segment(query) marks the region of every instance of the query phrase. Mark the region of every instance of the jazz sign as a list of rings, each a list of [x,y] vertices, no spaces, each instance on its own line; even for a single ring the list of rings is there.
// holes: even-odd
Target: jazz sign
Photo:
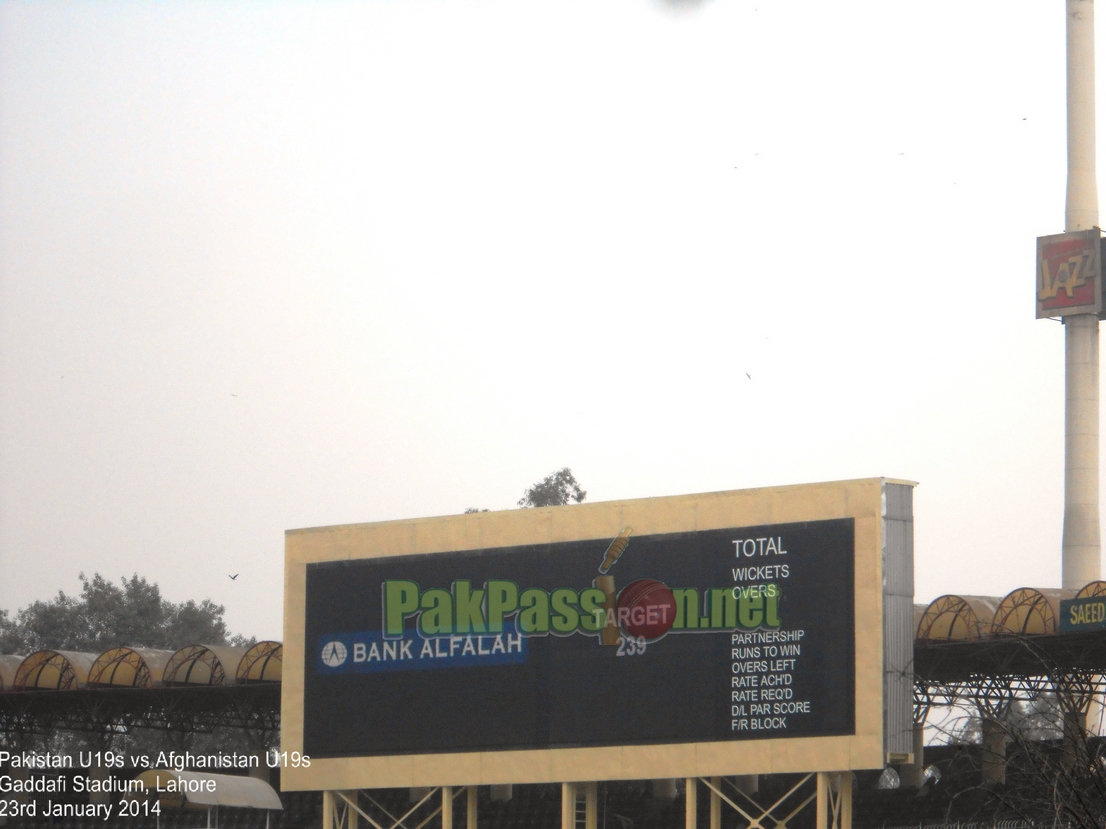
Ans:
[[[1102,310],[1101,269],[1101,232],[1097,229],[1042,237],[1037,238],[1037,273],[1036,278],[1037,318],[1049,318],[1077,314],[1100,314]]]

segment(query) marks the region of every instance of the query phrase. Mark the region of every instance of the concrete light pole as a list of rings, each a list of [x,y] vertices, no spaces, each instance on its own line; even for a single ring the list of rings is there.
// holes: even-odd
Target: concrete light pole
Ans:
[[[1076,314],[1065,317],[1065,502],[1063,532],[1062,587],[1076,589],[1100,577],[1101,553],[1099,510],[1099,322],[1097,314]],[[1094,0],[1066,0],[1067,28],[1067,113],[1068,163],[1065,232],[1087,231],[1099,226],[1095,152]]]

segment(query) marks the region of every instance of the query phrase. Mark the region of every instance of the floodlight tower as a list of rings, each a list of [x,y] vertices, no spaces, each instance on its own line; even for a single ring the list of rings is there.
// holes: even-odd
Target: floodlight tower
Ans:
[[[1080,254],[1080,262],[1073,262],[1069,248],[1067,282],[1093,279],[1092,291],[1095,301],[1087,311],[1065,315],[1065,498],[1063,532],[1062,587],[1077,589],[1100,576],[1101,547],[1099,513],[1099,315],[1102,310],[1101,283],[1101,260],[1095,151],[1094,0],[1066,0],[1067,25],[1067,185],[1064,235],[1085,232],[1094,249]],[[1078,287],[1063,292],[1074,298]],[[1059,280],[1059,268],[1052,275]]]

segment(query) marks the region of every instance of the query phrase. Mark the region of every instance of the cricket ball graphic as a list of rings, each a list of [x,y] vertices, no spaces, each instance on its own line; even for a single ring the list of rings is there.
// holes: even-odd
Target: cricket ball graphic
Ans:
[[[664,583],[651,579],[641,579],[631,583],[619,593],[617,604],[618,624],[625,634],[652,640],[660,638],[670,629],[675,620],[676,610],[676,602],[670,589]]]

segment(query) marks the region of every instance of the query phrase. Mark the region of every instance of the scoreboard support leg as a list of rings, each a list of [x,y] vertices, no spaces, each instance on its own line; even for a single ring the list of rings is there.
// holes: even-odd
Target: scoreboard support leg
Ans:
[[[466,829],[476,829],[478,817],[478,790],[476,786],[468,786],[467,791]]]
[[[595,780],[585,783],[585,829],[598,829],[598,784]]]
[[[716,776],[710,779],[710,829],[721,829],[722,800],[720,794],[721,778]]]
[[[852,773],[847,772],[818,772],[817,777],[817,816],[816,829],[852,829]]]
[[[697,819],[697,788],[698,778],[692,777],[685,778],[685,829],[696,829]]]
[[[561,829],[575,829],[576,784],[565,782],[562,785],[561,824]]]
[[[441,788],[442,798],[441,814],[442,822],[442,829],[453,829],[453,789],[449,786],[444,786]]]
[[[562,783],[562,801],[561,824],[562,829],[598,829],[598,783],[594,781],[580,783]]]

